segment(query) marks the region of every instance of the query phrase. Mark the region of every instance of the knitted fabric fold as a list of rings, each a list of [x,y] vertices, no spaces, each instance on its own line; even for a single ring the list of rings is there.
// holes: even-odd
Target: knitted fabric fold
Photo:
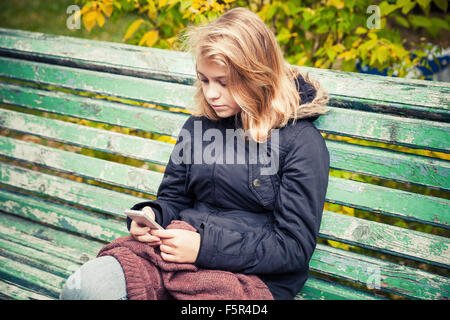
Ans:
[[[109,255],[117,259],[121,265],[125,276],[128,300],[163,300],[167,299],[188,300],[216,300],[220,299],[229,300],[273,300],[272,295],[266,285],[255,275],[248,275],[218,270],[210,270],[198,268],[193,264],[168,262],[162,259],[159,248],[135,240],[129,236],[118,238],[101,249],[97,257]],[[182,229],[196,231],[191,225],[183,221],[174,220],[166,229]]]

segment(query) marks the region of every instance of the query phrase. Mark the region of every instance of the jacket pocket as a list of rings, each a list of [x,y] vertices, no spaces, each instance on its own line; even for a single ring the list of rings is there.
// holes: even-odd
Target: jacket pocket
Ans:
[[[276,194],[275,189],[274,181],[273,181],[276,177],[272,175],[262,174],[261,170],[264,166],[257,164],[249,164],[249,174],[248,185],[250,190],[256,197],[261,205],[267,209],[273,209]]]

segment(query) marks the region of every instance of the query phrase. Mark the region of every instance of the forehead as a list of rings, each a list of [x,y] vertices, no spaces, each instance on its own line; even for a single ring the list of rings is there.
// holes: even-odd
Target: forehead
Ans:
[[[228,74],[228,70],[225,64],[211,59],[199,58],[201,59],[197,59],[197,63],[196,68],[197,72],[204,76],[213,78],[226,77]]]

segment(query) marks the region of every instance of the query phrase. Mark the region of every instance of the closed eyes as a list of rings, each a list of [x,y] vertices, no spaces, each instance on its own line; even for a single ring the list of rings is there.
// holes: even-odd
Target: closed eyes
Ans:
[[[208,84],[209,82],[209,80],[200,78],[200,81],[205,84]],[[218,82],[222,87],[226,87],[226,83],[222,82],[223,81],[218,81]]]

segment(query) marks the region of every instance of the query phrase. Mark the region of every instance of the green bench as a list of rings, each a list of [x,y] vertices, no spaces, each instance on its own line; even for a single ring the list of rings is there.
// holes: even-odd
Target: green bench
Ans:
[[[0,28],[0,184],[0,299],[57,299],[65,279],[83,263],[95,257],[100,248],[117,237],[128,234],[123,211],[138,202],[154,198],[179,129],[190,114],[185,110],[192,102],[194,74],[193,60],[185,53]],[[450,295],[450,247],[449,235],[450,209],[450,126],[449,121],[450,87],[448,83],[429,82],[308,68],[301,68],[320,81],[330,94],[329,113],[314,123],[325,136],[331,159],[330,180],[318,245],[310,263],[311,276],[296,299],[448,299]],[[395,146],[395,150],[386,148],[380,143]]]

